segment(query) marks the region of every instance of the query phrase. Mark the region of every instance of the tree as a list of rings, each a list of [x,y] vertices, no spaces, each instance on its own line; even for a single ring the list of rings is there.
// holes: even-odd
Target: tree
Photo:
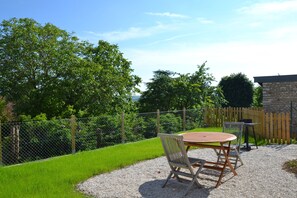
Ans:
[[[147,83],[147,90],[143,92],[140,98],[139,103],[141,112],[154,111],[157,109],[164,111],[171,110],[180,110],[184,107],[188,109],[192,108],[196,108],[210,106],[219,106],[223,99],[220,91],[211,85],[212,81],[214,81],[214,78],[211,74],[207,73],[208,68],[205,67],[206,62],[201,65],[197,65],[197,71],[192,74],[181,74],[170,71],[163,71],[161,70],[153,72],[155,73],[154,77],[151,82]]]
[[[262,90],[263,90],[261,86],[258,86],[254,88],[253,97],[253,105],[251,106],[256,107],[263,107],[263,94]]]
[[[205,61],[202,65],[198,65],[196,70],[195,73],[190,76],[189,87],[190,88],[188,93],[190,93],[188,96],[188,105],[183,105],[183,106],[188,108],[213,107],[220,107],[225,101],[220,88],[218,88],[214,86],[212,86],[212,83],[215,79],[212,74],[208,73],[209,68],[205,66],[207,65]]]
[[[24,114],[29,114],[34,116],[42,112],[46,113],[52,116],[57,115],[65,104],[63,97],[63,93],[66,88],[62,86],[67,72],[78,59],[76,55],[78,51],[76,44],[77,38],[70,35],[66,32],[50,24],[42,26],[32,19],[18,19],[14,18],[8,21],[4,20],[1,25],[0,44],[0,79],[1,89],[0,93],[15,104],[15,109],[17,113]]]
[[[77,106],[86,106],[89,112],[93,114],[112,113],[124,111],[129,111],[134,109],[134,104],[132,100],[132,93],[141,91],[136,86],[142,81],[138,76],[130,74],[134,71],[131,68],[131,62],[124,58],[122,53],[119,50],[117,45],[112,45],[102,40],[98,42],[98,46],[91,48],[90,53],[86,55],[89,64],[95,65],[93,73],[91,77],[93,80],[91,83],[87,83],[83,90],[87,90],[84,95],[87,99],[81,102],[80,100]],[[89,81],[90,77],[87,77],[86,80]],[[86,72],[84,69],[82,72]]]
[[[253,84],[247,77],[247,76],[241,73],[237,73],[239,74],[231,74],[230,76],[226,76],[222,78],[218,85],[222,90],[224,96],[227,102],[227,103],[222,106],[229,107],[250,107],[253,101]]]
[[[131,93],[139,91],[136,87],[140,81],[140,78],[131,74],[132,70],[130,67],[131,63],[125,59],[116,45],[112,45],[103,41],[98,41],[98,46],[94,46],[86,41],[81,41],[75,36],[48,23],[43,26],[32,19],[25,18],[21,19],[14,18],[9,20],[4,20],[0,25],[0,95],[5,96],[7,100],[15,104],[15,110],[18,115],[23,114],[27,114],[33,117],[41,113],[45,113],[48,118],[75,113],[83,112],[87,115],[110,113],[120,110],[129,109],[133,108]]]
[[[140,111],[143,112],[149,112],[154,111],[158,109],[163,110],[170,110],[172,106],[173,90],[174,84],[173,86],[173,81],[174,81],[173,77],[176,73],[169,71],[159,70],[154,72],[154,77],[150,80],[153,82],[148,82],[147,85],[147,90],[143,92],[139,100],[140,107]]]

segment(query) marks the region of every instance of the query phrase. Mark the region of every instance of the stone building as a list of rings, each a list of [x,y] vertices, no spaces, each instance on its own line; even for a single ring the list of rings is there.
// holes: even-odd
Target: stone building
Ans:
[[[262,86],[263,90],[263,107],[265,112],[279,113],[282,112],[290,112],[291,110],[291,102],[293,107],[297,110],[297,75],[279,75],[277,76],[264,76],[254,77],[254,82],[258,83]]]

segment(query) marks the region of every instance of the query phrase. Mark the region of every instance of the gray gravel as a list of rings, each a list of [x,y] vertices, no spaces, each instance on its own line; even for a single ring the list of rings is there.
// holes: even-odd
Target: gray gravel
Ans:
[[[199,181],[204,187],[198,189],[195,184],[186,197],[188,198],[197,197],[207,197],[211,198],[226,197],[276,197],[297,198],[297,175],[282,170],[283,163],[288,160],[297,159],[297,145],[271,145],[269,146],[262,146],[257,149],[253,148],[251,151],[242,153],[243,165],[237,168],[238,176],[233,176],[232,172],[227,172],[225,176],[222,180],[222,184],[217,188],[215,188],[217,176],[210,176],[210,170],[205,169],[200,176]],[[180,183],[173,179],[169,181],[165,188],[161,188],[169,172],[169,167],[165,157],[161,157],[152,160],[144,161],[128,167],[105,174],[102,174],[91,178],[77,185],[77,189],[90,196],[95,197],[106,197],[110,198],[117,197],[142,197],[167,198],[182,197],[186,188],[186,183]],[[198,149],[190,152],[189,155],[209,160],[215,160],[215,152],[211,149]],[[217,174],[216,170],[211,172]]]

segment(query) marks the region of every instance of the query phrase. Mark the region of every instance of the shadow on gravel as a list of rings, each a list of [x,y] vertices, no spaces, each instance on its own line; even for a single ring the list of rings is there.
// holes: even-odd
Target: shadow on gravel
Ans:
[[[163,189],[162,186],[164,184],[165,180],[153,180],[155,181],[150,181],[146,182],[141,185],[140,184],[139,190],[141,197],[146,198],[177,198],[184,197],[184,194],[188,186],[188,183],[181,183],[177,181],[171,179]],[[208,197],[210,192],[213,188],[207,188],[203,187],[198,189],[197,185],[194,185],[189,192],[186,197],[187,198],[198,198],[196,197],[202,198],[206,198]]]
[[[280,149],[284,149],[290,146],[286,144],[272,144],[264,146],[265,147],[271,148],[276,150],[277,151],[282,150]]]

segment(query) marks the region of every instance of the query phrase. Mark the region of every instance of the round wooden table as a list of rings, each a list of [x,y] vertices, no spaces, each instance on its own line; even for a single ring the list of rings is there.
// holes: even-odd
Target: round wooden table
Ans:
[[[235,135],[227,133],[217,132],[190,132],[182,134],[184,143],[187,147],[187,152],[191,146],[198,147],[207,148],[218,149],[222,151],[225,157],[225,161],[222,163],[216,162],[206,161],[206,164],[212,164],[210,165],[204,165],[204,168],[207,168],[217,170],[221,172],[221,173],[217,182],[216,187],[220,185],[226,166],[230,168],[234,175],[238,175],[237,174],[229,159],[230,146],[231,142],[232,141],[238,139]]]

